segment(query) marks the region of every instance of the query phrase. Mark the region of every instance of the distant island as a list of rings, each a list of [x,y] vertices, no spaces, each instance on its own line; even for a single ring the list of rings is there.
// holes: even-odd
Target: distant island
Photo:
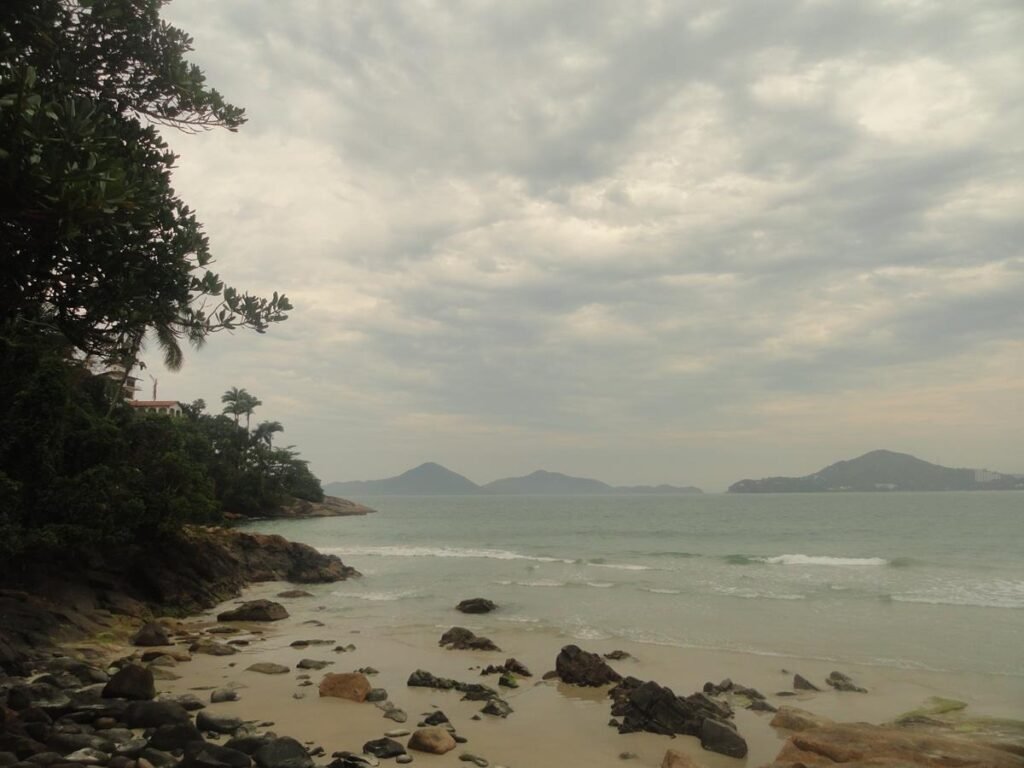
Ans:
[[[436,463],[428,462],[394,477],[368,481],[333,482],[326,484],[325,491],[332,495],[351,496],[404,495],[629,495],[637,494],[658,495],[697,494],[702,493],[701,489],[691,486],[613,486],[595,479],[574,477],[560,473],[539,470],[525,476],[499,479],[484,485],[478,485],[467,478]]]
[[[849,492],[992,490],[1024,490],[1024,475],[1003,474],[981,469],[950,468],[927,462],[910,455],[886,450],[875,450],[853,459],[834,463],[813,474],[801,477],[772,477],[760,479],[745,479],[731,485],[727,491],[734,493]]]

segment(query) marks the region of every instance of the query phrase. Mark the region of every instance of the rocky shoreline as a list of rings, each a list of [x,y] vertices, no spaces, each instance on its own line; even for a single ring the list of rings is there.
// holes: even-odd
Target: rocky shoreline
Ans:
[[[489,766],[530,765],[636,765],[687,768],[749,765],[747,742],[753,728],[775,732],[782,745],[770,768],[813,766],[1024,767],[1024,723],[966,716],[962,702],[935,700],[886,724],[839,723],[807,709],[817,696],[849,697],[850,702],[865,701],[871,693],[844,672],[789,674],[785,685],[765,693],[725,678],[682,696],[660,682],[627,674],[644,668],[621,648],[598,654],[575,645],[533,645],[529,657],[518,656],[519,638],[498,637],[518,655],[496,657],[498,644],[466,627],[451,626],[429,652],[398,641],[397,652],[384,650],[385,637],[366,637],[357,624],[322,621],[312,592],[268,584],[260,598],[223,606],[249,582],[329,583],[359,575],[339,560],[277,537],[218,529],[195,529],[162,556],[117,568],[93,568],[71,603],[69,587],[42,611],[37,606],[49,598],[8,591],[0,594],[4,638],[21,656],[6,661],[0,684],[0,768],[253,768],[363,768],[383,762]],[[591,742],[602,727],[611,747],[601,761],[572,744],[584,723]],[[567,751],[558,755],[529,749],[542,728],[562,729]],[[478,597],[460,605],[471,616],[501,609]],[[548,708],[575,700],[572,721],[553,719]],[[165,614],[202,609],[206,615],[183,620]],[[529,669],[540,662],[553,668],[536,678]],[[11,613],[10,604],[36,608]]]
[[[376,512],[378,510],[348,499],[331,496],[325,496],[322,502],[314,502],[302,499],[294,498],[288,503],[278,508],[256,516],[229,513],[224,516],[228,519],[236,521],[278,519],[284,519],[288,520],[333,517],[362,516]]]
[[[57,570],[40,565],[25,572],[8,588],[0,589],[0,670],[16,674],[55,644],[118,631],[122,626],[160,615],[190,615],[237,596],[249,584],[277,580],[303,584],[335,582],[360,575],[335,556],[321,554],[313,548],[275,536],[215,527],[190,527],[164,542],[122,557],[118,552],[96,557],[92,563],[64,564]]]

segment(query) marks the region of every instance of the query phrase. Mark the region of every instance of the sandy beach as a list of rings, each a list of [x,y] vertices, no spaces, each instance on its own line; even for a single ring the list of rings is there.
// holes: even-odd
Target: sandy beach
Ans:
[[[415,761],[431,765],[462,765],[459,756],[470,752],[500,766],[659,766],[668,748],[682,752],[709,768],[764,764],[775,757],[789,733],[770,727],[771,714],[736,708],[736,726],[749,745],[749,754],[742,761],[703,750],[697,739],[640,733],[621,735],[609,725],[610,703],[605,689],[587,689],[540,677],[554,667],[559,648],[571,642],[601,654],[619,648],[634,657],[611,663],[619,673],[664,684],[684,696],[725,678],[762,691],[771,704],[797,706],[838,721],[886,722],[938,695],[964,700],[974,715],[1019,718],[1024,700],[1024,682],[1016,678],[846,665],[839,667],[869,693],[837,692],[823,683],[836,664],[822,661],[608,641],[579,641],[500,622],[500,611],[484,616],[462,615],[453,608],[433,625],[403,625],[399,614],[387,625],[328,618],[321,607],[333,586],[312,586],[312,597],[276,598],[289,585],[269,582],[248,589],[242,599],[270,598],[285,604],[290,618],[270,623],[232,623],[239,632],[218,637],[239,642],[237,654],[229,656],[198,655],[169,669],[178,679],[156,681],[161,693],[194,693],[207,703],[213,688],[236,688],[240,700],[207,705],[210,712],[233,715],[259,723],[272,722],[271,730],[323,748],[328,755],[341,749],[359,753],[363,744],[397,728],[412,730],[425,714],[441,708],[466,742],[444,756],[415,753]],[[528,665],[534,676],[519,679],[519,689],[502,689],[502,696],[515,710],[505,719],[479,714],[481,702],[462,701],[458,692],[407,687],[409,673],[422,668],[436,675],[497,686],[497,676],[480,677],[481,667],[502,662],[512,656]],[[409,714],[408,722],[399,726],[373,704],[319,697],[317,685],[325,673],[354,671],[368,666],[380,671],[370,677],[372,685],[388,690],[389,701]],[[493,639],[502,652],[458,651],[437,647],[440,634],[456,624]],[[239,603],[238,599],[182,623],[182,629],[195,633],[216,625],[215,614]],[[274,662],[289,667],[287,674],[266,675],[246,669],[257,662]],[[793,673],[799,673],[824,689],[819,692],[792,692]],[[302,658],[331,662],[321,671],[295,667]],[[290,644],[302,640],[327,642],[297,648]],[[333,648],[351,645],[356,649],[338,653]]]

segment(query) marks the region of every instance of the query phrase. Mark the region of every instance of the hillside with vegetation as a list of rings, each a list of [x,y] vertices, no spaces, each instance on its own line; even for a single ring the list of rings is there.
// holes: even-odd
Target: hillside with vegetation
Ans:
[[[1024,489],[1024,476],[1003,474],[982,470],[946,467],[921,460],[911,455],[884,450],[875,450],[854,459],[834,463],[813,474],[800,477],[770,477],[757,480],[745,479],[731,485],[728,492],[737,493],[832,492],[839,491],[944,491],[967,490],[1005,490]]]

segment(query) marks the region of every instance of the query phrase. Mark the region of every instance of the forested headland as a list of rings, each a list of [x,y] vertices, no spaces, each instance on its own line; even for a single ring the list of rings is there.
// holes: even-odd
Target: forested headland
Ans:
[[[226,101],[185,58],[193,46],[189,35],[159,19],[161,0],[11,0],[0,11],[0,370],[0,571],[52,552],[77,553],[140,547],[178,532],[184,524],[218,521],[226,511],[254,515],[293,497],[321,500],[320,483],[291,449],[274,446],[281,424],[241,422],[236,388],[225,395],[228,414],[207,413],[199,400],[177,417],[139,412],[125,403],[124,386],[146,343],[157,346],[168,368],[180,368],[189,348],[199,349],[213,333],[238,330],[266,332],[293,308],[285,295],[258,296],[230,287],[213,271],[209,242],[193,211],[176,195],[170,179],[175,159],[161,131],[237,130],[245,121],[244,111]]]

